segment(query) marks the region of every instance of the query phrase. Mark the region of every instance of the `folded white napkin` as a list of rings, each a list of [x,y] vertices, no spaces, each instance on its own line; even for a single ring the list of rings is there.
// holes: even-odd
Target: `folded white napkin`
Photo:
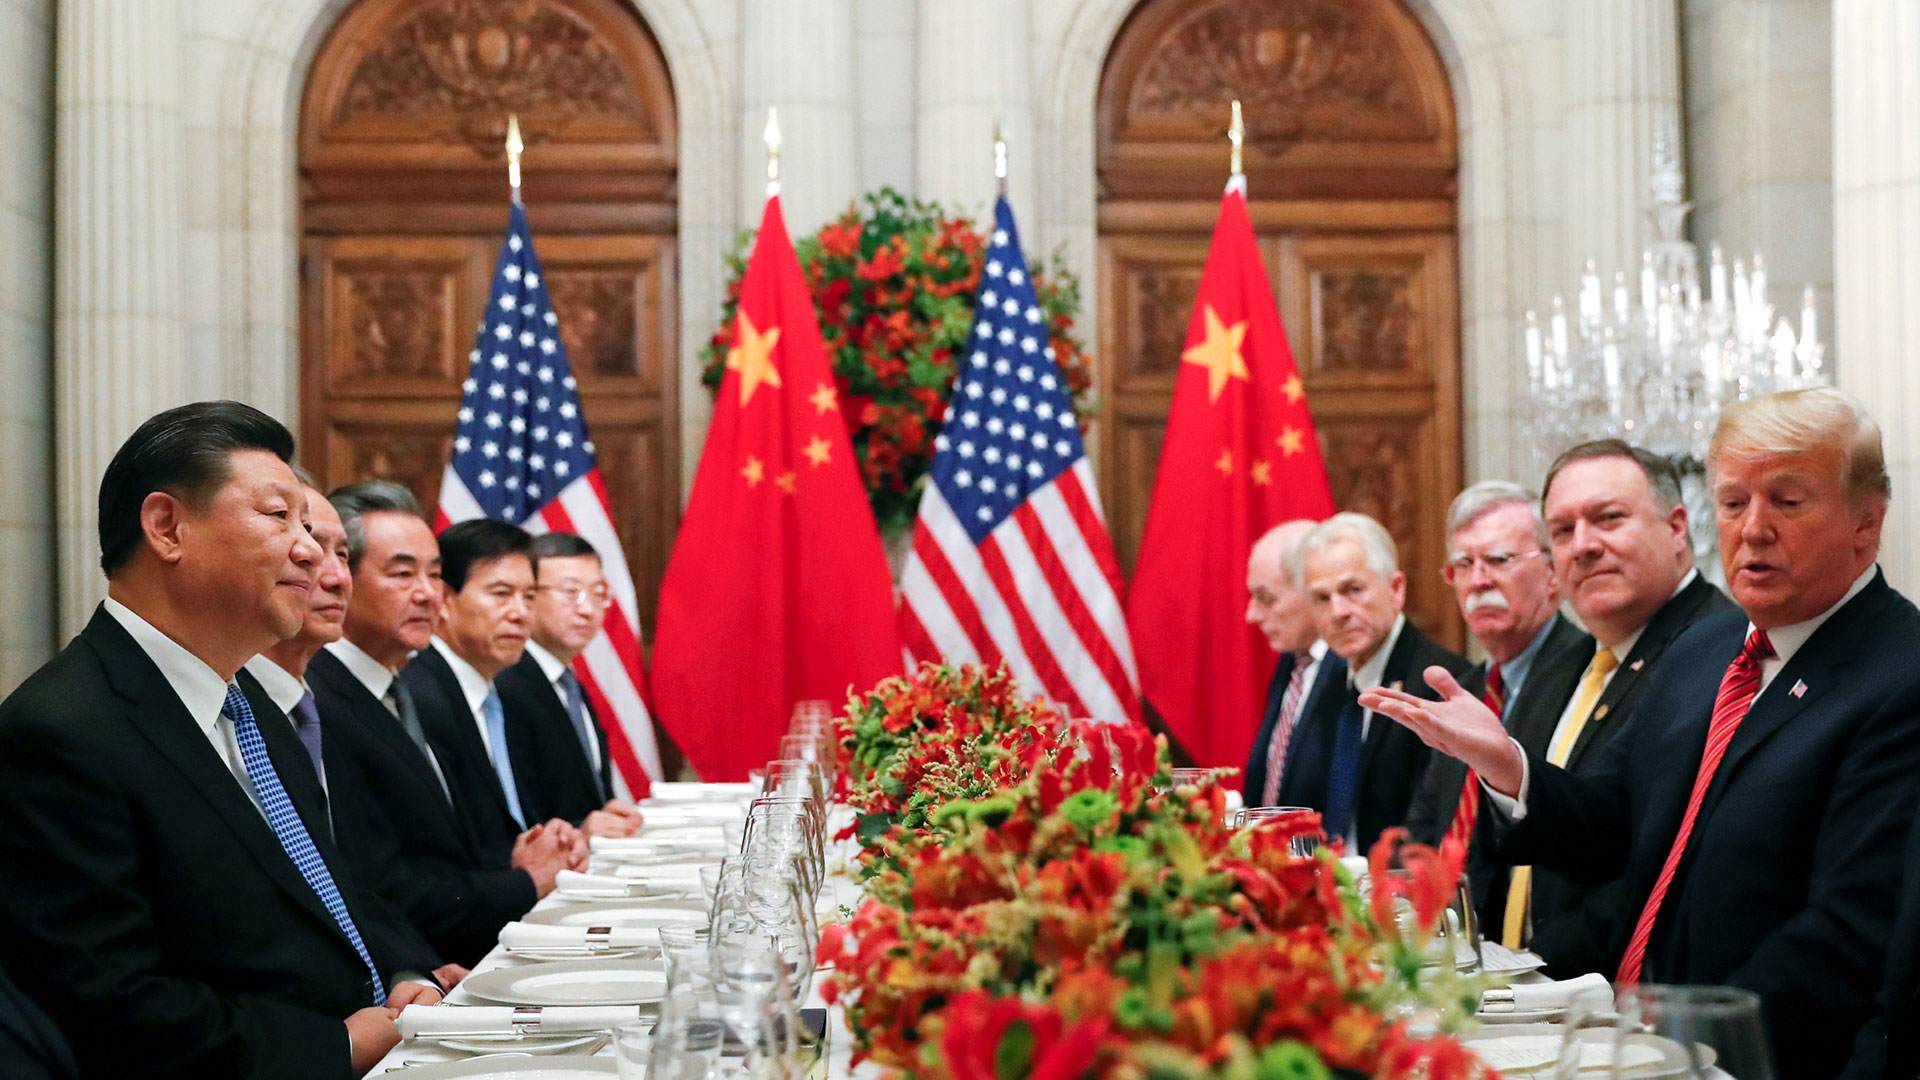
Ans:
[[[588,947],[588,926],[552,926],[515,922],[507,923],[499,935],[499,943],[509,951],[578,949],[584,952]],[[607,927],[609,932],[596,937],[595,945],[613,949],[626,949],[659,946],[658,932],[651,928]]]
[[[1523,1012],[1564,1009],[1580,994],[1590,991],[1611,995],[1612,986],[1604,976],[1597,973],[1589,973],[1569,980],[1514,984],[1505,992],[1511,995],[1510,1000],[1487,1000],[1482,1007],[1482,1012]],[[1505,997],[1500,991],[1488,991],[1488,999],[1498,995]]]
[[[698,834],[691,834],[679,837],[589,837],[590,849],[594,854],[624,854],[636,856],[678,856],[699,855],[725,850],[725,835],[716,829],[710,837]]]
[[[638,1006],[552,1006],[532,1008],[408,1005],[395,1023],[403,1039],[431,1038],[483,1034],[503,1034],[525,1031],[543,1034],[607,1030],[640,1018]],[[536,1023],[517,1026],[512,1022],[516,1013],[539,1015]]]
[[[710,799],[744,799],[752,796],[757,790],[754,785],[744,782],[726,783],[672,782],[656,782],[651,785],[650,796],[639,804],[643,806],[658,803]]]
[[[735,801],[682,801],[669,804],[652,805],[644,804],[640,807],[644,820],[643,828],[647,825],[688,824],[742,820],[746,814],[746,807]]]
[[[656,890],[655,886],[642,879],[583,873],[564,869],[557,872],[555,882],[556,890],[562,893],[584,895],[588,894],[615,897],[634,897],[648,895]]]

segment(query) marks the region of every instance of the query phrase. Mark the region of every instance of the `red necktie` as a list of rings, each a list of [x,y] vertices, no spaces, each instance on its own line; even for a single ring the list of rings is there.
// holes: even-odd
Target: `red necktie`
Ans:
[[[1639,916],[1618,972],[1616,985],[1633,986],[1640,980],[1645,954],[1658,913],[1684,853],[1706,793],[1729,744],[1760,689],[1762,661],[1776,654],[1764,631],[1756,628],[1749,636],[1742,651],[1728,667],[1717,694],[1705,746],[1691,794],[1674,842]]]
[[[1261,805],[1276,805],[1290,735],[1297,721],[1300,704],[1305,688],[1305,676],[1313,661],[1309,652],[1296,653],[1294,666],[1287,689],[1284,693],[1273,736],[1270,742]]]
[[[1458,840],[1463,848],[1470,844],[1479,808],[1479,783],[1476,771],[1470,769],[1466,777],[1453,819],[1446,834],[1446,839]],[[1498,662],[1489,666],[1483,701],[1498,719],[1503,717],[1504,703],[1504,683]]]

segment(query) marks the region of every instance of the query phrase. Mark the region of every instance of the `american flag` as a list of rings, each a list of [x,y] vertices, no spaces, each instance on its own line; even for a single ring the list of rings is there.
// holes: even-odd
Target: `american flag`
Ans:
[[[1120,599],[1120,575],[1077,423],[1019,242],[1012,213],[1004,197],[998,200],[969,339],[971,346],[954,386],[919,509],[912,549],[902,577],[904,638],[910,659],[1004,662],[1024,686],[1055,701],[1074,715],[1115,722],[1139,718],[1138,679]]]
[[[652,722],[641,689],[638,611],[635,590],[611,516],[610,503],[583,417],[577,383],[571,371],[522,206],[516,200],[463,388],[452,457],[442,481],[436,527],[481,516],[513,523],[531,532],[564,531],[581,535],[597,550],[612,598],[604,630],[574,662],[574,671],[602,719],[615,718],[606,731],[609,752],[628,794],[643,795],[662,773]]]

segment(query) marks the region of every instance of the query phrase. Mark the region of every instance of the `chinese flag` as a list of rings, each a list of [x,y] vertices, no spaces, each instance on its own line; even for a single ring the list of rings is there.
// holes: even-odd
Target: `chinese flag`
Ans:
[[[1272,525],[1299,518],[1321,519],[1332,513],[1333,501],[1301,382],[1255,242],[1241,181],[1237,177],[1223,198],[1179,368],[1154,492],[1129,597],[1129,620],[1143,692],[1172,733],[1202,767],[1243,765],[1257,729],[1275,657],[1257,630],[1246,623],[1246,562],[1252,543]]]
[[[661,586],[651,684],[659,718],[705,781],[737,781],[775,756],[795,701],[814,699],[843,702],[850,686],[864,689],[903,666],[889,574],[880,538],[855,462],[809,294],[775,195],[769,199],[741,288],[735,336],[690,498]]]

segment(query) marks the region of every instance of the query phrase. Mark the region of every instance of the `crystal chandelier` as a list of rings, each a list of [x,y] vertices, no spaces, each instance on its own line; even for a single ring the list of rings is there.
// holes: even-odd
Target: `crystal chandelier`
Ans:
[[[1556,294],[1545,321],[1529,309],[1524,332],[1530,391],[1522,414],[1544,464],[1569,446],[1595,438],[1617,437],[1673,459],[1684,471],[1697,474],[1720,407],[1748,397],[1829,382],[1811,285],[1803,291],[1798,330],[1783,316],[1777,319],[1761,254],[1726,265],[1718,244],[1713,247],[1703,284],[1696,248],[1682,236],[1691,204],[1682,199],[1685,182],[1671,125],[1654,140],[1651,216],[1659,237],[1643,254],[1635,290],[1625,269],[1614,270],[1609,296],[1594,260],[1587,260],[1572,311]]]

